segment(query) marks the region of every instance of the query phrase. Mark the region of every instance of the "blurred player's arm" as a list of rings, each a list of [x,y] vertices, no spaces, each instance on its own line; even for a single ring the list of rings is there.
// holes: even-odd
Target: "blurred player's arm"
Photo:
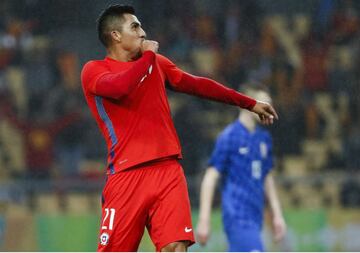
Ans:
[[[211,79],[192,75],[181,70],[173,63],[163,56],[159,56],[161,64],[166,73],[170,85],[169,88],[174,90],[180,92],[228,104],[238,106],[242,108],[247,109],[259,115],[262,123],[267,125],[272,124],[274,119],[278,119],[278,115],[274,109],[270,104],[261,101],[257,101],[252,98],[225,86]]]
[[[197,226],[197,232],[196,230],[197,238],[198,242],[202,245],[206,244],[209,238],[211,229],[211,214],[213,199],[217,183],[221,174],[213,167],[209,167],[206,171],[203,179],[201,184],[200,197],[200,203],[199,218]]]
[[[284,237],[286,233],[286,224],[283,215],[280,202],[276,191],[275,182],[273,176],[270,174],[266,176],[265,183],[265,194],[267,199],[271,214],[271,218],[273,234],[274,241],[278,242],[282,240]]]

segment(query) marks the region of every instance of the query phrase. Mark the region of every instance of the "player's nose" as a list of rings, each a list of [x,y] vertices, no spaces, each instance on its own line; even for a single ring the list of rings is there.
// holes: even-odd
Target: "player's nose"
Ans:
[[[140,37],[141,38],[145,39],[146,37],[146,33],[141,27],[140,31],[140,35],[139,33]]]

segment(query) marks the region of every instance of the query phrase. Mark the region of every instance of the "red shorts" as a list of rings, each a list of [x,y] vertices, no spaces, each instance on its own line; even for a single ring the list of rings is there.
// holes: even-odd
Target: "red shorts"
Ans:
[[[158,252],[167,244],[178,241],[190,241],[190,245],[194,243],[193,226],[192,228],[190,205],[186,180],[181,165],[175,160],[168,160],[130,170],[120,172],[109,176],[103,192],[102,219],[102,223],[100,229],[100,240],[98,246],[98,251],[137,251],[140,242],[146,225],[150,236]]]

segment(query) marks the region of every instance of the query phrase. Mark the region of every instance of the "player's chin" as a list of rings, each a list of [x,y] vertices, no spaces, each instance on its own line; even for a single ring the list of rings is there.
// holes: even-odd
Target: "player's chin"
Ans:
[[[136,53],[135,55],[135,59],[139,59],[142,55],[143,54],[140,48]]]

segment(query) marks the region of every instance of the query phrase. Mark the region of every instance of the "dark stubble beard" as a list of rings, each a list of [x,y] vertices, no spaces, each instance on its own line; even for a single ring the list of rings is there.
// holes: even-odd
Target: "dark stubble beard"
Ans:
[[[133,61],[134,59],[134,61],[139,59],[142,55],[142,52],[140,48],[139,49],[136,53],[132,59]]]
[[[142,52],[140,48],[135,57],[136,60],[140,58],[142,56]]]

